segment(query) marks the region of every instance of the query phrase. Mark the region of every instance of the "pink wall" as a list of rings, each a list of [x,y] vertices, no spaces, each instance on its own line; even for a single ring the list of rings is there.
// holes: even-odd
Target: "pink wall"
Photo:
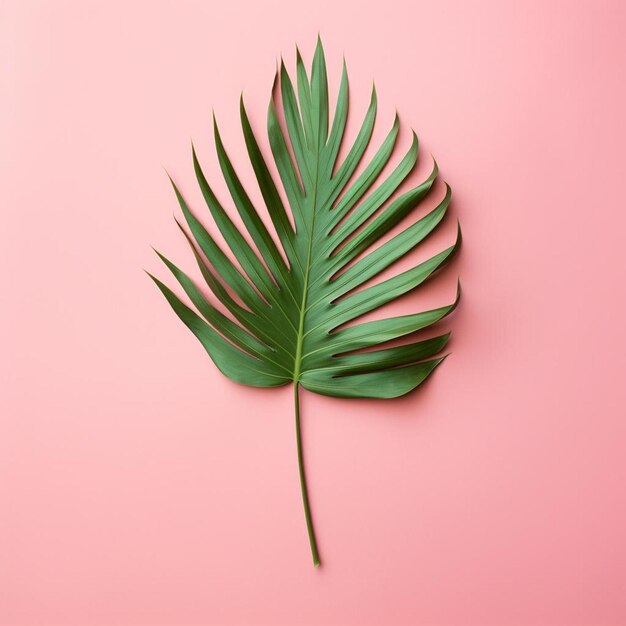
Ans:
[[[618,0],[575,2],[351,1],[213,3],[205,1],[109,2],[4,0],[0,9],[0,168],[2,323],[0,329],[0,625],[361,624],[626,624],[626,482],[624,398],[624,236],[626,5]],[[392,402],[341,401],[303,393],[304,434],[311,494],[324,568],[312,569],[298,486],[291,389],[257,390],[236,386],[221,376],[191,334],[178,322],[141,268],[168,276],[149,248],[152,243],[193,273],[193,263],[171,217],[177,206],[162,167],[172,173],[197,209],[201,206],[192,171],[189,138],[194,137],[208,172],[217,180],[209,117],[214,106],[230,154],[241,164],[243,154],[237,106],[242,87],[256,128],[262,128],[276,57],[282,52],[291,66],[295,41],[309,60],[319,28],[324,39],[334,90],[343,52],[351,74],[353,111],[360,117],[374,77],[381,102],[379,139],[397,107],[403,121],[421,135],[424,172],[432,150],[454,191],[454,211],[464,226],[463,256],[437,282],[402,303],[408,309],[449,302],[459,273],[466,293],[461,307],[447,326],[453,328],[452,355],[420,393]],[[450,242],[455,226],[451,219],[435,244]]]

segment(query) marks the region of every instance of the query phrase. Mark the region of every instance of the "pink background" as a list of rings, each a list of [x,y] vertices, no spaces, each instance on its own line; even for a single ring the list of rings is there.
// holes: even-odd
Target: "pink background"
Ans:
[[[0,624],[168,624],[626,624],[626,480],[624,398],[624,236],[626,5],[618,0],[577,2],[339,2],[48,1],[0,2],[0,202],[1,306],[0,487]],[[351,76],[353,123],[363,115],[372,77],[381,102],[377,142],[399,107],[406,147],[409,124],[419,133],[423,148],[420,173],[427,171],[431,150],[454,191],[454,213],[462,220],[465,242],[461,257],[436,283],[401,303],[410,310],[450,302],[458,273],[465,289],[462,305],[444,327],[453,329],[452,355],[421,391],[395,402],[342,401],[303,393],[305,451],[323,568],[311,567],[298,483],[291,388],[255,391],[226,381],[141,270],[145,268],[174,283],[148,247],[153,244],[194,274],[194,263],[171,217],[177,206],[162,167],[172,173],[197,210],[203,205],[193,179],[189,142],[193,136],[212,181],[219,181],[212,149],[211,110],[214,106],[227,147],[252,190],[238,120],[238,98],[242,87],[256,129],[262,131],[276,57],[283,53],[291,66],[296,41],[309,61],[319,28],[324,39],[334,94],[343,52]],[[455,220],[448,220],[435,248],[452,240]]]

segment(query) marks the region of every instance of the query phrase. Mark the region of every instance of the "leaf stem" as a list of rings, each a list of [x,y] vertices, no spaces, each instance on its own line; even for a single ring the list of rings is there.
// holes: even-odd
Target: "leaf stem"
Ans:
[[[296,380],[294,384],[295,418],[297,450],[299,473],[303,503],[306,522],[313,560],[314,567],[320,566],[320,560],[312,520],[307,489],[304,465],[300,420],[299,393],[299,384]]]

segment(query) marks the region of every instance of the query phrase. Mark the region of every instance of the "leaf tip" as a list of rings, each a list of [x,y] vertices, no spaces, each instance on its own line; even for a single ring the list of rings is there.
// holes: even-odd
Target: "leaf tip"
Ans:
[[[240,119],[245,130],[249,126],[249,122],[245,105],[244,94],[242,90],[240,97],[239,107],[240,111]]]
[[[163,168],[170,182],[176,191],[176,189],[177,189],[173,179],[168,170],[167,170],[164,165]]]
[[[320,32],[318,31],[316,46],[314,56],[314,65],[317,58],[325,69],[325,54],[323,45]]]
[[[200,165],[195,148],[195,147],[192,142],[192,158],[194,169],[194,170],[197,174],[199,169],[200,171]]]
[[[159,252],[154,246],[150,246],[151,248],[161,260],[163,260],[165,259],[164,255]]]
[[[435,158],[431,152],[430,156],[432,160],[433,164],[432,170],[430,176],[430,177],[434,182],[434,179],[438,176],[439,170],[438,164]],[[449,184],[448,186],[446,182],[447,187],[449,187]]]
[[[148,271],[144,269],[143,271],[144,271],[158,286],[160,282],[153,274]]]

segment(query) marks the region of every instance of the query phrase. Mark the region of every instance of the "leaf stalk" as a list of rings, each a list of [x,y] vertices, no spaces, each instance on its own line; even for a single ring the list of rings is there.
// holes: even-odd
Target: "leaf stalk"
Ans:
[[[299,391],[299,383],[295,381],[294,388],[295,414],[296,440],[297,440],[297,450],[299,473],[302,496],[305,516],[314,567],[320,566],[320,559],[316,540],[313,525],[309,501],[304,464],[301,430]]]

